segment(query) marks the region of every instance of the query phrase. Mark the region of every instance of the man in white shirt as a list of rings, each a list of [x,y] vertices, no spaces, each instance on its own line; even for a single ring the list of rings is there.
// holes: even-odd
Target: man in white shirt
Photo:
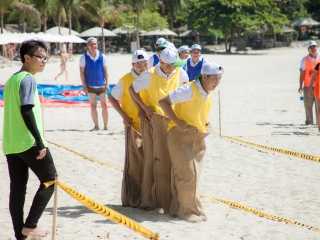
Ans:
[[[96,97],[98,96],[100,100],[100,104],[102,109],[102,113],[104,125],[104,130],[108,130],[108,122],[107,99],[106,94],[109,90],[108,78],[107,63],[106,56],[98,50],[98,42],[96,38],[92,37],[87,39],[87,46],[88,50],[86,54],[82,55],[80,59],[80,75],[83,86],[83,91],[88,94],[91,110],[91,114],[94,124],[94,128],[89,131],[95,131],[99,130],[98,118]]]
[[[194,78],[200,74],[202,67],[203,64],[207,62],[207,60],[202,57],[201,54],[201,46],[197,44],[195,44],[191,46],[191,59],[190,57],[187,61],[186,71],[188,75],[190,81],[194,80]]]
[[[190,50],[191,50],[188,45],[182,45],[184,46],[180,46],[179,49],[179,57],[184,60],[187,60],[189,58]],[[186,64],[182,67],[185,71],[186,70],[187,64]]]

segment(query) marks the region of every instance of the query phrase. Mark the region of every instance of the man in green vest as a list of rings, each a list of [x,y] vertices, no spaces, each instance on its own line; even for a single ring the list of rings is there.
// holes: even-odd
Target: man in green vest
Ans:
[[[47,236],[50,232],[41,230],[36,226],[54,191],[53,185],[47,188],[43,183],[55,179],[56,169],[51,155],[46,142],[43,137],[43,131],[40,104],[36,81],[34,75],[38,72],[42,72],[45,67],[47,60],[47,47],[43,42],[35,40],[30,40],[21,44],[20,55],[23,64],[21,70],[10,77],[5,86],[4,91],[4,113],[3,136],[3,152],[7,159],[10,181],[9,209],[11,216],[16,239],[19,240],[25,240],[30,235],[41,237]],[[23,210],[24,206],[28,177],[28,172],[29,168],[33,171],[40,181],[40,186],[34,197],[28,216],[24,222]]]

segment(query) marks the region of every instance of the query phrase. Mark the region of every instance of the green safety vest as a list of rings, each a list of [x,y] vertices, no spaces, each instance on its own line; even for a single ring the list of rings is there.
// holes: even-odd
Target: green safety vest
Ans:
[[[22,80],[25,76],[29,74],[33,77],[33,75],[24,71],[11,76],[5,85],[4,92],[4,115],[3,132],[3,136],[2,147],[4,155],[11,154],[20,153],[25,151],[29,149],[35,144],[35,140],[25,124],[21,114],[20,101],[20,85]],[[32,109],[34,114],[38,130],[39,130],[44,146],[46,147],[48,146],[43,137],[42,119],[40,105],[39,97],[37,89],[36,89],[34,97],[34,101],[35,105]]]

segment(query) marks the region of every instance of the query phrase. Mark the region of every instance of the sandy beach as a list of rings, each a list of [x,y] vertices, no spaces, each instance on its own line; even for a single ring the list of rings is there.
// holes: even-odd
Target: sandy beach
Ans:
[[[206,59],[217,62],[223,66],[225,71],[220,84],[214,93],[212,108],[209,119],[214,131],[206,140],[207,148],[200,183],[200,194],[240,204],[265,213],[320,228],[320,187],[320,163],[261,149],[232,141],[219,137],[219,115],[218,92],[220,90],[221,108],[221,135],[234,137],[258,144],[299,152],[320,157],[320,137],[316,125],[306,126],[303,102],[299,100],[298,85],[300,61],[307,53],[307,47],[295,45],[295,47],[255,51],[251,51],[247,54],[203,54]],[[261,239],[311,239],[315,240],[320,239],[320,233],[298,225],[271,220],[249,212],[230,207],[226,204],[205,198],[201,200],[209,220],[199,223],[189,223],[157,211],[145,212],[138,209],[121,207],[121,191],[122,171],[93,162],[53,144],[48,145],[53,157],[62,183],[92,199],[125,215],[152,231],[159,234],[161,239],[175,240],[212,239],[242,240]],[[51,108],[44,108],[45,139],[100,161],[114,165],[122,170],[124,159],[124,131],[121,117],[113,108],[109,109],[109,131],[89,132],[93,126],[89,108]],[[93,212],[59,188],[56,240],[131,239],[146,239],[133,231],[121,225],[116,224],[104,217]],[[14,235],[8,208],[9,180],[6,159],[1,153],[0,160],[1,189],[0,202],[0,240],[14,240]],[[64,75],[54,82],[54,77],[60,72],[59,61],[49,61],[44,71],[36,75],[38,83],[57,84],[80,84],[79,65],[80,56],[76,55],[73,61],[67,63],[70,81],[66,81]],[[131,69],[131,54],[107,54],[110,83],[117,83],[119,78]],[[27,214],[33,197],[38,187],[38,181],[31,171],[25,207],[25,215]],[[52,197],[39,223],[39,228],[51,230],[53,203]],[[5,84],[6,80],[19,69],[18,65],[0,68],[0,84]],[[0,134],[2,137],[3,115],[3,108],[0,108]],[[99,111],[99,120],[102,127],[101,108]],[[42,239],[52,239],[50,235]]]

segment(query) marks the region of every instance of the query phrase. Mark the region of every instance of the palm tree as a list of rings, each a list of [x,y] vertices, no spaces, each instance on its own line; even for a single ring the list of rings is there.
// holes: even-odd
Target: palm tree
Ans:
[[[91,0],[89,1],[84,3],[83,6],[91,15],[94,20],[97,21],[102,31],[102,50],[104,54],[105,52],[105,47],[104,30],[104,26],[106,22],[111,22],[114,17],[122,10],[129,9],[129,5],[123,5],[117,8],[113,5],[107,0]]]
[[[39,12],[41,16],[41,20],[43,25],[43,31],[45,34],[47,27],[48,14],[52,11],[52,5],[53,1],[51,0],[32,0],[32,2],[34,5],[34,6]]]
[[[32,26],[34,21],[39,29],[41,26],[41,21],[40,14],[31,4],[29,0],[21,0],[17,2],[12,3],[14,4],[12,5],[16,8],[10,13],[8,21],[19,19],[19,20],[22,24],[23,30],[24,33],[25,31],[26,21],[27,19],[28,25]]]
[[[11,7],[13,2],[15,1],[13,0],[1,0],[0,7],[0,25],[1,29],[0,33],[3,33],[4,31],[4,25],[3,20],[5,12]]]
[[[57,22],[58,28],[58,33],[61,34],[61,28],[60,30],[62,19],[62,15],[65,7],[67,3],[67,0],[55,0],[55,2],[53,3],[55,3],[58,15],[58,24]]]
[[[176,16],[178,11],[182,9],[182,5],[184,4],[183,0],[163,0],[163,3],[166,7],[169,17],[169,22],[170,30],[173,30],[173,24],[175,17]],[[171,36],[171,41],[173,41],[173,36]]]
[[[66,4],[64,5],[67,16],[68,25],[69,29],[69,35],[71,35],[72,25],[72,17],[74,14],[79,15],[83,15],[85,14],[85,10],[83,8],[80,3],[82,1],[80,0],[66,0]]]

